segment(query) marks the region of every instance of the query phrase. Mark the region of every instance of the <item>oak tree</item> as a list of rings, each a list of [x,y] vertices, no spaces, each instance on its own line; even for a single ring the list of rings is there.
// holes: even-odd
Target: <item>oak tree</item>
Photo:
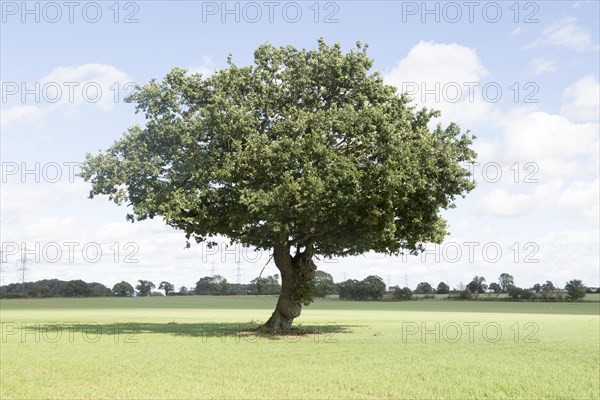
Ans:
[[[336,257],[356,255],[371,251],[388,254],[420,251],[427,242],[440,243],[446,234],[446,224],[439,211],[453,207],[456,196],[463,196],[475,186],[463,163],[473,161],[476,155],[471,147],[473,137],[453,123],[445,128],[428,126],[440,112],[413,107],[408,96],[385,84],[382,75],[371,70],[373,62],[367,55],[367,46],[359,43],[347,53],[337,44],[328,46],[322,38],[315,49],[297,49],[291,46],[275,47],[267,43],[255,49],[253,65],[237,66],[229,56],[227,67],[206,78],[175,67],[162,81],[152,80],[127,97],[146,118],[145,126],[133,126],[105,152],[88,156],[82,167],[82,177],[93,185],[89,196],[106,195],[114,202],[132,206],[131,222],[160,216],[165,223],[184,232],[189,240],[211,243],[216,234],[226,236],[234,243],[271,251],[283,284],[277,306],[264,328],[277,332],[287,332],[303,306],[311,303],[314,291],[315,256]]]

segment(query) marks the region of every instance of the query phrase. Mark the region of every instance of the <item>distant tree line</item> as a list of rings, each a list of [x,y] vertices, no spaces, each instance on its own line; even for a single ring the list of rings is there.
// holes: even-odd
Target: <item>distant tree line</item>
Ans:
[[[115,284],[111,289],[98,282],[87,283],[82,280],[65,281],[57,279],[42,280],[34,282],[16,283],[0,286],[0,297],[9,298],[32,297],[96,297],[109,296],[128,297],[132,296],[193,295],[275,295],[279,293],[281,288],[279,281],[279,275],[254,278],[249,284],[231,284],[221,275],[201,277],[194,287],[181,286],[178,291],[169,281],[161,281],[157,288],[154,282],[147,280],[139,280],[135,287],[125,280]],[[155,291],[156,288],[165,292]]]
[[[196,284],[189,287],[182,286],[178,289],[171,283],[167,281],[160,282],[158,288],[154,282],[147,280],[138,280],[136,287],[125,280],[115,284],[111,289],[99,283],[87,283],[81,280],[65,281],[54,279],[34,282],[20,283],[14,283],[0,287],[0,297],[16,298],[21,297],[88,297],[111,296],[125,297],[136,296],[153,296],[224,295],[278,295],[281,289],[279,274],[275,274],[271,276],[258,276],[246,284],[229,283],[226,278],[220,275],[206,276],[199,279]],[[328,295],[337,293],[337,287],[331,275],[322,271],[315,271],[315,297],[324,297]],[[155,291],[154,288],[165,292]]]
[[[414,292],[409,288],[391,287],[390,292],[393,300],[412,300],[414,295],[425,295],[421,298],[434,298],[433,294],[449,294],[448,299],[473,300],[501,300],[540,301],[551,301],[580,300],[588,293],[600,293],[600,288],[586,287],[581,280],[574,279],[566,283],[563,289],[557,289],[551,281],[547,281],[543,284],[537,283],[530,288],[519,288],[514,283],[514,277],[507,273],[502,273],[499,277],[498,282],[493,282],[487,285],[484,276],[475,276],[465,287],[461,287],[451,290],[446,283],[440,282],[435,290],[428,282],[422,282],[418,284]],[[501,293],[508,296],[500,297]],[[491,293],[497,295],[490,297]]]
[[[565,284],[564,289],[557,289],[552,282],[538,283],[526,289],[515,286],[513,276],[502,272],[497,281],[487,285],[484,276],[475,276],[467,285],[451,290],[448,284],[441,282],[435,288],[428,282],[420,282],[413,291],[407,287],[392,286],[386,290],[386,285],[381,277],[372,274],[361,280],[350,279],[336,284],[331,275],[323,271],[315,271],[314,297],[324,298],[338,293],[340,299],[349,300],[381,300],[385,298],[393,300],[413,300],[416,294],[420,299],[436,298],[434,295],[447,294],[449,299],[462,300],[499,300],[546,301],[581,300],[587,293],[600,292],[600,288],[588,288],[579,280],[573,279]],[[0,287],[0,297],[91,297],[114,296],[126,297],[131,296],[163,296],[162,292],[154,291],[156,285],[150,280],[139,280],[135,288],[129,283],[125,281],[117,283],[110,289],[102,284],[95,282],[87,283],[81,280],[64,281],[56,279],[48,279],[34,282],[8,284]],[[169,296],[206,295],[278,295],[281,289],[279,274],[255,278],[247,284],[237,284],[229,283],[226,278],[220,275],[207,276],[200,278],[193,287],[181,286],[177,291],[174,285],[167,281],[160,282],[157,288]]]
[[[82,280],[75,280],[65,281],[57,279],[46,279],[35,282],[15,283],[5,285],[0,287],[0,297],[91,297],[112,296],[111,290],[102,284],[95,282],[87,283]]]

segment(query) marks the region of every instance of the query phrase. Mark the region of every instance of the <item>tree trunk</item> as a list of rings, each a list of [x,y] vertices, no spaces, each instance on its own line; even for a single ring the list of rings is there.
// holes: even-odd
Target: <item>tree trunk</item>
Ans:
[[[297,252],[293,258],[290,254],[290,245],[280,243],[275,245],[274,250],[274,261],[281,274],[282,282],[280,295],[275,309],[270,319],[261,327],[271,333],[285,334],[290,332],[293,320],[301,314],[302,304],[309,304],[312,298],[312,288],[316,267],[312,259],[312,248],[306,248],[304,252]]]

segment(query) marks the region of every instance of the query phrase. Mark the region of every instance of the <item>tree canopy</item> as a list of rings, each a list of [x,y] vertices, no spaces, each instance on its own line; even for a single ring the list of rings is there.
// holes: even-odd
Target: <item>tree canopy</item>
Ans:
[[[269,276],[263,277],[260,276],[251,280],[249,285],[250,287],[251,293],[258,295],[268,295],[279,294],[281,287],[279,283],[279,274],[274,274],[273,276]]]
[[[198,282],[196,283],[195,294],[204,295],[208,294],[215,295],[222,295],[226,294],[229,288],[229,284],[227,281],[227,279],[220,275],[215,275],[211,276],[207,276],[200,278]]]
[[[511,275],[507,273],[502,273],[499,277],[499,285],[502,291],[506,293],[508,291],[509,287],[514,286],[514,277]]]
[[[574,300],[578,300],[586,296],[586,287],[581,280],[573,279],[566,283],[565,288],[567,291],[569,298]]]
[[[467,286],[471,293],[484,293],[487,288],[487,284],[483,283],[487,280],[482,276],[480,278],[479,276],[475,276],[472,280]]]
[[[422,282],[418,284],[414,292],[416,294],[432,294],[434,291],[431,285],[427,282]]]
[[[133,294],[134,290],[133,286],[127,282],[123,281],[119,283],[118,283],[113,286],[112,291],[114,295],[119,296],[125,297],[126,296],[130,296]]]
[[[445,224],[439,213],[439,209],[450,207],[455,197],[473,188],[468,171],[458,164],[474,158],[469,134],[461,134],[457,125],[429,130],[426,126],[437,111],[414,111],[407,96],[398,95],[394,87],[385,85],[379,73],[368,74],[372,64],[361,44],[345,55],[339,45],[328,46],[322,39],[317,50],[298,50],[290,46],[279,48],[266,44],[255,50],[255,66],[239,67],[229,58],[229,66],[206,79],[178,68],[173,69],[161,83],[153,80],[129,97],[146,116],[146,128],[134,126],[107,151],[96,156],[88,155],[82,170],[83,177],[92,182],[91,196],[104,193],[117,203],[128,202],[135,212],[128,218],[141,220],[161,216],[171,225],[200,241],[219,233],[233,240],[265,249],[273,248],[276,233],[287,233],[289,242],[300,243],[312,238],[316,254],[337,256],[362,253],[369,250],[392,253],[405,249],[416,249],[421,242],[439,242],[444,238]]]
[[[148,296],[151,294],[151,290],[156,287],[155,286],[153,282],[146,280],[138,280],[139,284],[136,287],[140,296]]]
[[[314,278],[315,283],[314,288],[315,289],[314,293],[315,297],[323,298],[328,295],[336,293],[337,289],[333,279],[332,275],[324,271],[316,270]]]
[[[436,290],[436,293],[441,294],[448,294],[450,291],[450,287],[443,281],[439,283]]]
[[[165,295],[168,296],[170,292],[174,291],[175,288],[174,285],[169,282],[165,281],[162,281],[159,285],[158,289],[163,290],[165,291]]]

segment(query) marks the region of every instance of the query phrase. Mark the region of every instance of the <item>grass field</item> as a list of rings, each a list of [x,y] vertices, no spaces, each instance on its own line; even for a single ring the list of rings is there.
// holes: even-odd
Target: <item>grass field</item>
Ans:
[[[293,398],[416,398],[423,399],[540,398],[599,399],[600,357],[600,302],[568,303],[461,302],[457,301],[359,302],[320,300],[304,310],[297,323],[322,331],[301,337],[260,337],[243,331],[270,317],[276,297],[193,297],[180,297],[1,300],[2,341],[0,348],[0,399],[73,398]]]

